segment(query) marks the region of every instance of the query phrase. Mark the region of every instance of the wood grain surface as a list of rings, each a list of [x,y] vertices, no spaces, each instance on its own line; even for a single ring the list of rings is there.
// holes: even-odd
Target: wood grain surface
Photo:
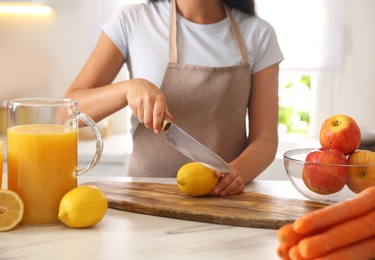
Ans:
[[[236,226],[276,229],[285,224],[292,222],[297,218],[308,212],[324,207],[324,204],[317,203],[310,201],[282,198],[249,192],[245,192],[236,196],[222,197],[211,196],[197,197],[190,197],[181,192],[177,185],[137,182],[105,182],[91,182],[83,184],[99,187],[106,195],[110,208],[158,216],[203,222]]]

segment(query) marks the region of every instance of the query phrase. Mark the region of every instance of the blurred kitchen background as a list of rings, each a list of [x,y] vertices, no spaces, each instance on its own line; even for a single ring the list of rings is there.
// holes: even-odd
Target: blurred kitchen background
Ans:
[[[256,0],[258,15],[271,23],[275,29],[286,60],[281,64],[280,82],[279,151],[273,163],[258,179],[286,179],[282,161],[282,154],[287,150],[298,147],[315,147],[319,145],[317,139],[320,126],[324,119],[333,114],[342,113],[352,116],[361,127],[363,136],[362,147],[372,149],[375,144],[375,75],[374,71],[375,65],[375,0]],[[45,0],[41,1],[24,1],[24,5],[13,1],[0,1],[0,101],[23,97],[62,97],[68,87],[82,67],[93,49],[100,34],[100,27],[121,5],[145,2],[138,0]],[[98,123],[104,137],[104,154],[98,166],[88,174],[122,176],[126,175],[127,164],[132,147],[129,131],[130,127],[129,110],[125,109]],[[95,146],[88,131],[82,130],[79,148],[80,164],[87,164],[94,152]],[[5,137],[6,126],[5,111],[0,108],[0,132]],[[116,79],[118,81],[127,79],[128,74],[125,66]],[[36,12],[23,7],[29,4],[44,5]],[[23,9],[11,9],[9,2]]]

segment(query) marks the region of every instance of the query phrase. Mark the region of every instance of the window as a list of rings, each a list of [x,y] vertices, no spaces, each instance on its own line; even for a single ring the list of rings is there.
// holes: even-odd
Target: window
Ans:
[[[313,106],[313,94],[311,86],[312,74],[294,73],[281,73],[279,83],[279,121],[278,130],[279,134],[288,133],[308,133],[310,125],[311,109]]]
[[[256,0],[258,16],[269,22],[274,28],[278,37],[279,43],[284,55],[285,59],[280,65],[279,106],[279,133],[302,133],[309,134],[314,128],[314,120],[316,104],[317,79],[322,72],[339,70],[343,61],[344,30],[346,11],[346,0],[282,0]]]

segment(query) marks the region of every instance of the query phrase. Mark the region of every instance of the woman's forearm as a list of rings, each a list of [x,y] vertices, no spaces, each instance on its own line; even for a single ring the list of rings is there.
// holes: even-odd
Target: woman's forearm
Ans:
[[[278,140],[277,136],[265,136],[253,141],[240,155],[240,156],[230,163],[230,165],[235,171],[239,173],[244,183],[248,183],[261,174],[273,161],[275,157],[277,150]]]
[[[124,81],[96,88],[74,88],[66,93],[64,97],[78,100],[79,106],[79,110],[90,116],[93,120],[97,122],[114,113],[126,106],[127,106],[127,101],[125,95],[125,89],[128,82]]]

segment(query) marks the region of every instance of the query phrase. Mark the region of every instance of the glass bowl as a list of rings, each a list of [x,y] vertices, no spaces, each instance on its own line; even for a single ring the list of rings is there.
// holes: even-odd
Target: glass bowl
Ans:
[[[314,163],[305,162],[305,159],[309,152],[317,148],[304,148],[302,149],[296,149],[285,152],[283,158],[284,162],[284,166],[286,170],[288,176],[294,187],[305,197],[313,201],[322,203],[327,204],[331,204],[352,198],[357,194],[353,192],[345,185],[342,190],[338,191],[338,192],[326,195],[323,195],[316,193],[308,188],[305,184],[302,178],[302,173],[304,164],[318,164]],[[325,164],[324,167],[371,167],[368,165],[343,165]],[[374,165],[370,166],[374,168]]]

